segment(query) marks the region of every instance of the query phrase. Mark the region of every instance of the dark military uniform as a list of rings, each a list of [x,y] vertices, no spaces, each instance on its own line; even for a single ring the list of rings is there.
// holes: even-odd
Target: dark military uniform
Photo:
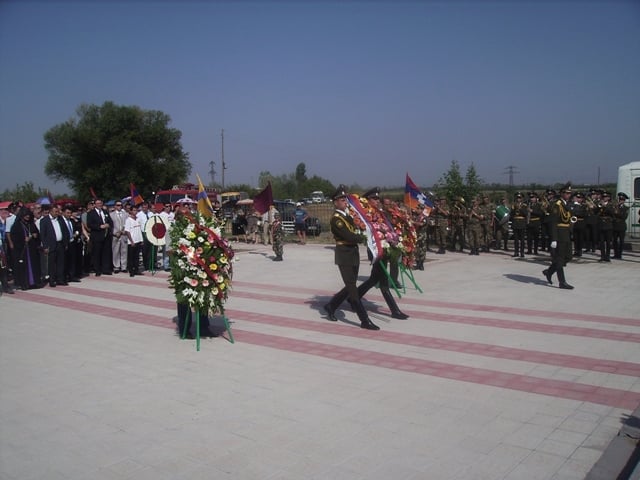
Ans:
[[[551,253],[552,259],[550,267],[542,272],[551,285],[553,273],[557,273],[560,289],[571,289],[575,288],[567,283],[564,274],[564,267],[572,259],[571,234],[571,213],[569,209],[568,201],[571,193],[571,187],[569,184],[564,186],[561,192],[561,198],[554,202],[551,211],[549,224],[550,228],[551,242]]]
[[[508,251],[508,247],[509,227],[508,218],[498,218],[497,213],[498,207],[496,207],[496,211],[494,213],[495,220],[494,223],[495,227],[495,231],[496,249],[500,249],[502,243],[504,251]],[[507,215],[510,215],[510,211],[509,207],[505,204],[507,200],[503,199],[502,206],[507,208],[508,212]]]
[[[493,240],[493,234],[494,206],[489,201],[488,197],[484,196],[479,206],[480,220],[480,225],[482,230],[481,241],[483,251],[488,252]]]
[[[602,193],[603,201],[599,208],[598,219],[600,246],[599,244],[601,259],[598,261],[603,262],[610,262],[610,255],[613,238],[613,220],[615,213],[615,207],[610,200],[610,195],[607,191]]]
[[[545,214],[542,219],[541,224],[541,250],[545,251],[550,249],[551,236],[550,232],[551,228],[551,215],[556,199],[556,192],[551,189],[547,189],[545,193],[545,197],[543,201],[543,209]]]
[[[372,330],[380,330],[377,326],[371,322],[361,302],[356,284],[358,276],[360,260],[358,245],[364,238],[356,230],[353,218],[347,213],[346,188],[341,185],[332,198],[337,207],[330,221],[330,229],[336,243],[334,261],[338,267],[345,287],[335,294],[330,301],[324,308],[328,315],[329,320],[336,321],[335,312],[347,298],[360,319],[362,328]],[[339,202],[344,201],[343,209],[338,208]]]
[[[585,222],[586,226],[585,233],[585,246],[587,251],[594,253],[597,248],[599,248],[599,227],[598,225],[599,221],[598,216],[600,205],[600,192],[595,190],[591,190],[587,197],[585,202],[587,207],[587,210]]]
[[[467,226],[467,238],[470,249],[469,255],[479,255],[479,250],[482,243],[482,233],[481,220],[483,216],[477,200],[473,200],[468,213]]]
[[[439,199],[431,215],[435,220],[435,242],[438,247],[437,254],[442,254],[446,253],[447,236],[449,227],[449,218],[450,214],[444,199]]]
[[[542,205],[539,201],[538,195],[534,192],[532,192],[529,197],[529,220],[526,228],[527,250],[527,254],[531,254],[538,255],[541,231],[542,219],[545,217],[546,213]]]
[[[618,192],[618,203],[615,208],[614,212],[613,229],[613,241],[614,259],[622,259],[622,253],[624,245],[626,229],[627,229],[627,220],[629,212],[629,207],[625,205],[625,201],[629,198],[624,192]]]
[[[451,241],[451,250],[456,251],[456,244],[460,244],[460,252],[464,251],[465,241],[465,225],[467,217],[467,213],[463,198],[459,198],[455,203],[451,211],[451,226],[452,230]]]
[[[510,215],[514,237],[514,252],[513,257],[524,257],[524,249],[525,233],[527,225],[527,219],[529,214],[527,205],[523,201],[523,194],[518,193],[514,204],[511,209]]]
[[[413,224],[416,230],[417,236],[415,251],[416,269],[420,270],[424,270],[424,263],[428,246],[428,241],[427,232],[428,226],[427,222],[428,220],[426,216],[424,216],[422,208],[416,208],[412,213],[412,218]]]
[[[583,203],[584,197],[582,193],[576,193],[574,202],[573,202],[570,207],[571,212],[576,221],[573,227],[573,233],[574,251],[573,256],[577,257],[581,257],[584,249],[586,232],[586,228],[587,206]]]

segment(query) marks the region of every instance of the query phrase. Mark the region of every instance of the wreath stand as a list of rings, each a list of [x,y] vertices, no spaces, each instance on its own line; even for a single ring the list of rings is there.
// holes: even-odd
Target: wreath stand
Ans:
[[[200,311],[188,309],[186,315],[185,315],[183,331],[181,333],[181,339],[185,339],[187,332],[187,326],[189,325],[187,321],[187,316],[191,314],[192,321],[196,322],[195,323],[196,329],[196,351],[200,351]],[[222,317],[224,322],[225,328],[228,333],[230,343],[234,344],[235,342],[229,322],[227,317],[223,312]]]
[[[398,286],[393,279],[390,274],[384,263],[381,263],[380,265],[388,280],[389,284],[394,290],[398,297],[398,298],[402,298],[402,295],[406,293],[406,284],[403,280],[404,277],[408,278],[418,292],[423,293],[423,291],[416,282],[413,274],[410,269],[408,269],[399,261],[398,264],[400,275],[400,285]],[[398,287],[402,288],[402,294],[400,292]]]

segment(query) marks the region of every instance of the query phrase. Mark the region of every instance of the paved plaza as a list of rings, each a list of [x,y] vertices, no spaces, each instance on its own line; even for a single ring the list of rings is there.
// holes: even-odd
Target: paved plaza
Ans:
[[[0,480],[106,480],[249,479],[486,480],[585,480],[626,423],[636,423],[640,397],[640,253],[629,253],[624,260],[602,265],[592,254],[566,267],[567,280],[577,288],[571,292],[548,285],[541,272],[548,262],[545,256],[514,259],[506,251],[474,256],[458,253],[428,254],[425,270],[414,272],[419,290],[408,280],[398,304],[410,319],[393,320],[378,289],[371,289],[364,302],[380,332],[361,330],[355,313],[344,306],[337,323],[326,321],[321,306],[342,286],[330,244],[285,244],[284,262],[273,262],[270,246],[237,244],[233,287],[226,309],[235,344],[229,334],[201,340],[199,352],[195,340],[180,340],[175,334],[175,302],[164,271],[133,278],[123,274],[84,278],[82,283],[4,295],[0,300]],[[361,281],[369,272],[365,249],[361,247]],[[214,318],[214,329],[223,327],[222,318]]]

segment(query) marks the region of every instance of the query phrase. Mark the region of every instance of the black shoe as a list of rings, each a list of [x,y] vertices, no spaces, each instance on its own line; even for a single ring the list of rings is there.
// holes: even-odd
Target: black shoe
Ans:
[[[335,311],[331,308],[329,304],[327,304],[323,307],[327,315],[328,320],[333,321],[337,321],[337,319],[335,316]]]
[[[49,285],[49,287],[53,287],[52,288],[56,287],[56,283],[54,282],[50,282]]]
[[[559,286],[560,289],[566,289],[570,290],[575,288],[574,287],[567,283],[561,283]]]
[[[110,272],[103,272],[104,275],[112,275],[112,273]]]
[[[101,273],[95,273],[96,278],[97,277],[101,276]]]
[[[367,320],[361,323],[361,328],[364,329],[376,331],[381,329],[380,328],[368,319]]]
[[[406,319],[410,317],[406,314],[398,310],[398,311],[392,313],[392,318],[397,319]]]
[[[120,269],[117,269],[113,271],[114,274],[118,274],[120,273]]]
[[[130,277],[134,277],[135,275],[135,273],[130,273],[129,275]]]
[[[58,282],[57,285],[66,286],[68,286],[68,283],[66,282]]]
[[[79,283],[81,282],[81,279],[77,278],[74,278],[70,280],[70,282]]]
[[[15,294],[15,290],[13,288],[9,287],[9,288],[3,290],[5,294],[6,293],[11,294]]]
[[[552,284],[552,275],[549,271],[548,269],[544,269],[542,273],[546,278],[549,284]]]

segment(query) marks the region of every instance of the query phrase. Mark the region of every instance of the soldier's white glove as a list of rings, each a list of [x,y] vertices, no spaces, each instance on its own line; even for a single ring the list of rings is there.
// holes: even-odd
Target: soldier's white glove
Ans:
[[[556,249],[557,247],[557,241],[552,241],[550,245],[552,249]]]

